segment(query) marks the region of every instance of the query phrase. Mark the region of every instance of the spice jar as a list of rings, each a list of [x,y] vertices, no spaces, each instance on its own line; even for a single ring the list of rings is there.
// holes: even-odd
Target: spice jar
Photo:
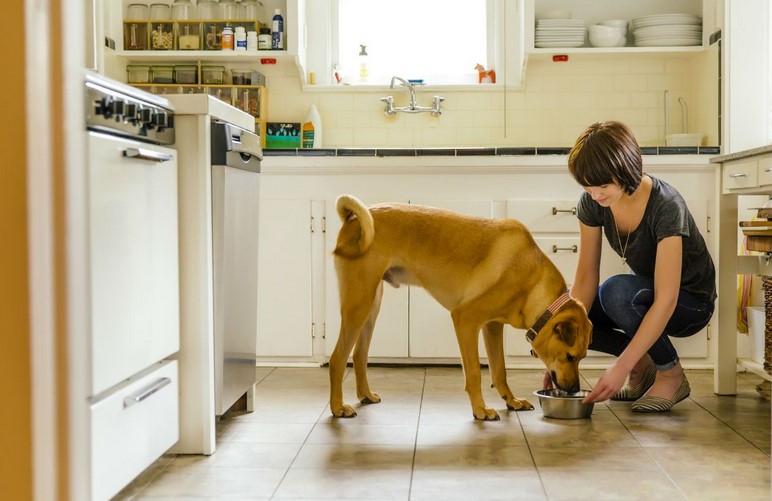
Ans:
[[[271,28],[260,28],[257,43],[257,50],[271,50],[272,41]]]

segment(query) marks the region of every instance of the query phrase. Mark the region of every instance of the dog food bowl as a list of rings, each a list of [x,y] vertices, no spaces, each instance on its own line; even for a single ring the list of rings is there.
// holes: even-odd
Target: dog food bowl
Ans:
[[[534,391],[534,395],[538,396],[544,416],[548,418],[563,419],[575,419],[590,418],[594,407],[593,403],[586,404],[582,403],[582,399],[591,392],[588,390],[581,390],[575,393],[570,393],[557,389],[541,390]]]

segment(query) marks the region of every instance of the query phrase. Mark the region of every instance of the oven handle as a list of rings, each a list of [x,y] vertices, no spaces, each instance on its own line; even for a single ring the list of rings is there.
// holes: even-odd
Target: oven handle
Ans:
[[[162,153],[147,149],[139,148],[128,148],[123,151],[124,157],[160,162],[170,161],[174,159],[173,154]]]

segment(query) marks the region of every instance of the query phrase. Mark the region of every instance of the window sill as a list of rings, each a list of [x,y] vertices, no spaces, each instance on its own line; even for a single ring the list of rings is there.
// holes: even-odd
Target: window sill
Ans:
[[[402,90],[402,85],[391,87],[385,84],[365,84],[357,83],[355,84],[316,85],[303,84],[301,89],[305,92],[388,92]],[[487,84],[449,84],[415,85],[416,92],[433,91],[501,91],[506,89],[503,83]]]

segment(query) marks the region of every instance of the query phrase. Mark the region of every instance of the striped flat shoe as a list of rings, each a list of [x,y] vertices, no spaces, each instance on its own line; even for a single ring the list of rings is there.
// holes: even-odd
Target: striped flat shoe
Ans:
[[[611,400],[618,401],[633,401],[637,400],[645,394],[654,383],[656,378],[657,370],[654,364],[652,362],[646,369],[640,381],[635,385],[625,385],[618,393],[611,397]]]
[[[671,410],[675,404],[687,398],[690,394],[690,386],[685,376],[683,380],[672,399],[668,399],[657,397],[644,396],[635,401],[631,406],[632,412],[651,413],[666,412]]]

